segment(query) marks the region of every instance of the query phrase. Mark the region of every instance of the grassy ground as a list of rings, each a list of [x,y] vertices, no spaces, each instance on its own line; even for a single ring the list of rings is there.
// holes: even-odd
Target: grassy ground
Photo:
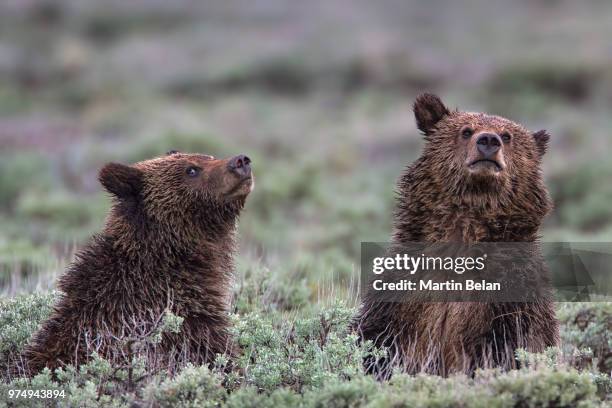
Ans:
[[[111,2],[102,8],[97,1],[52,1],[8,2],[0,5],[0,322],[0,346],[4,359],[15,354],[48,311],[55,280],[80,244],[101,227],[110,202],[96,181],[96,172],[106,161],[133,162],[176,149],[225,156],[246,152],[253,160],[257,184],[241,220],[235,304],[236,333],[245,348],[253,351],[234,375],[193,366],[174,379],[158,374],[129,387],[121,376],[112,380],[102,360],[83,370],[69,372],[52,386],[70,390],[71,405],[128,404],[133,401],[171,405],[192,399],[230,405],[383,406],[576,406],[578,399],[596,405],[609,398],[610,346],[610,305],[605,303],[558,306],[563,323],[563,350],[546,356],[522,356],[534,362],[513,373],[484,372],[475,378],[397,377],[390,383],[378,384],[361,374],[358,362],[364,352],[343,330],[356,302],[360,241],[384,241],[389,237],[394,183],[402,168],[418,156],[422,142],[413,123],[410,105],[419,91],[437,91],[449,105],[501,114],[535,129],[548,128],[553,137],[544,170],[556,207],[543,229],[544,241],[609,241],[612,236],[612,164],[611,160],[612,58],[607,40],[612,34],[612,7],[606,2],[539,1],[516,4],[465,0],[441,4],[426,2],[315,2],[287,4],[274,0],[244,4],[229,2]],[[51,380],[43,375],[33,386],[49,385]]]

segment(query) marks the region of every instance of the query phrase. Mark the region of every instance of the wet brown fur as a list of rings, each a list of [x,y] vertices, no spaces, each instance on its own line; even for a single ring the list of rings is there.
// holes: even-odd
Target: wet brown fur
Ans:
[[[234,232],[238,217],[253,182],[245,183],[227,169],[228,160],[217,160],[205,155],[171,152],[166,156],[145,161],[129,166],[111,163],[101,170],[99,178],[102,184],[113,196],[114,202],[102,232],[92,238],[88,245],[77,254],[76,259],[57,282],[61,294],[50,317],[32,338],[23,355],[27,372],[36,373],[46,366],[52,369],[69,363],[80,364],[87,361],[90,352],[96,350],[105,357],[112,358],[125,352],[123,340],[150,331],[167,308],[184,319],[181,332],[177,334],[165,334],[154,350],[157,362],[177,362],[211,363],[217,353],[232,352],[228,315],[233,265]],[[193,165],[202,170],[197,177],[187,178],[185,169]]]
[[[416,99],[414,110],[418,127],[425,135],[426,143],[421,157],[404,171],[397,184],[397,203],[394,219],[393,243],[402,245],[411,242],[537,242],[540,224],[552,205],[542,179],[540,165],[549,137],[545,131],[532,133],[512,121],[493,115],[448,110],[436,95],[424,94]],[[538,353],[558,343],[558,326],[552,301],[544,297],[533,303],[399,303],[381,302],[373,295],[366,295],[354,324],[363,339],[373,340],[376,345],[390,347],[386,359],[367,361],[368,369],[384,378],[389,377],[391,366],[400,365],[407,373],[424,372],[441,375],[459,372],[471,373],[478,367],[497,366],[508,369],[516,366],[514,352],[520,347]],[[476,135],[491,132],[498,134],[509,132],[512,141],[503,144],[499,159],[504,161],[505,167],[496,177],[487,172],[471,174],[466,164],[475,153],[474,136],[467,140],[460,136],[465,127],[472,129]]]

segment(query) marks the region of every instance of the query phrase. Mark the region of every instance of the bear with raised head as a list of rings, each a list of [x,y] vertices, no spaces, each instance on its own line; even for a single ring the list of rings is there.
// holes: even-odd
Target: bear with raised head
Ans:
[[[481,242],[537,242],[540,224],[552,206],[542,178],[541,163],[549,138],[546,131],[531,132],[515,122],[493,115],[448,109],[436,95],[424,94],[415,99],[414,112],[418,128],[425,134],[425,145],[421,156],[403,172],[397,184],[397,196],[392,244],[401,246],[411,243],[460,243],[468,245]],[[384,302],[370,290],[364,296],[360,310],[353,324],[363,340],[370,340],[388,350],[386,358],[366,361],[367,369],[385,379],[396,365],[410,373],[423,372],[441,375],[462,372],[470,374],[477,368],[496,366],[508,369],[516,366],[514,353],[519,347],[537,353],[558,343],[558,325],[551,296],[542,296],[531,302],[497,303],[475,302]]]
[[[52,369],[67,364],[80,364],[86,362],[93,351],[112,360],[124,358],[133,351],[125,348],[156,331],[165,312],[169,311],[184,318],[180,333],[165,332],[159,343],[144,351],[150,360],[158,364],[211,363],[217,353],[232,353],[233,347],[228,329],[235,233],[238,217],[254,184],[249,157],[241,155],[228,159],[217,159],[212,156],[171,151],[166,156],[140,162],[130,166],[114,163],[106,164],[99,173],[100,182],[113,198],[113,204],[102,232],[94,236],[60,278],[57,285],[60,295],[49,318],[34,335],[23,354],[23,368],[32,375],[45,367]]]

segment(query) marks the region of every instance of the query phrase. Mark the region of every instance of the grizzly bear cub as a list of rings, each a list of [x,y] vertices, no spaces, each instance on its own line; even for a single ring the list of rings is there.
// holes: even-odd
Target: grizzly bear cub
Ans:
[[[541,222],[552,206],[542,179],[540,164],[550,136],[544,131],[532,133],[520,125],[504,118],[487,114],[449,110],[436,95],[424,94],[417,98],[414,107],[417,126],[425,135],[425,146],[421,157],[406,169],[397,184],[397,198],[392,245],[405,245],[416,242],[427,243],[536,242]],[[471,374],[478,368],[497,366],[507,369],[516,367],[515,352],[519,347],[538,353],[558,343],[558,323],[550,296],[543,296],[528,302],[501,303],[473,302],[453,302],[383,301],[370,290],[363,296],[362,305],[352,325],[364,340],[371,340],[378,346],[387,347],[387,355],[381,359],[366,360],[367,369],[382,378],[387,378],[395,365],[410,373],[423,372],[442,375],[460,372]]]
[[[114,201],[102,233],[95,235],[89,244],[78,253],[74,262],[59,279],[58,288],[61,293],[52,314],[33,337],[23,353],[24,369],[32,375],[45,367],[52,369],[64,365],[85,363],[93,351],[113,361],[130,356],[135,343],[156,331],[165,312],[170,311],[184,319],[179,333],[163,333],[160,343],[152,342],[149,350],[138,350],[157,364],[211,363],[217,353],[232,352],[233,348],[228,330],[229,324],[228,312],[233,268],[234,236],[237,219],[254,184],[249,158],[243,155],[223,160],[200,154],[188,154],[171,151],[166,156],[140,162],[131,166],[113,163],[105,165],[99,173],[99,181],[113,197]]]

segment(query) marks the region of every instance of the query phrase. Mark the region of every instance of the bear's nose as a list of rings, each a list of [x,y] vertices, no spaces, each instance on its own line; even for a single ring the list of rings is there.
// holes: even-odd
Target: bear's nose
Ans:
[[[501,138],[497,134],[491,133],[483,133],[478,137],[476,142],[478,150],[483,154],[484,158],[489,158],[495,154],[500,148],[502,143]]]
[[[251,174],[251,169],[250,162],[251,164],[251,159],[245,155],[240,154],[230,159],[228,165],[230,170],[239,175],[243,177],[249,177]]]

